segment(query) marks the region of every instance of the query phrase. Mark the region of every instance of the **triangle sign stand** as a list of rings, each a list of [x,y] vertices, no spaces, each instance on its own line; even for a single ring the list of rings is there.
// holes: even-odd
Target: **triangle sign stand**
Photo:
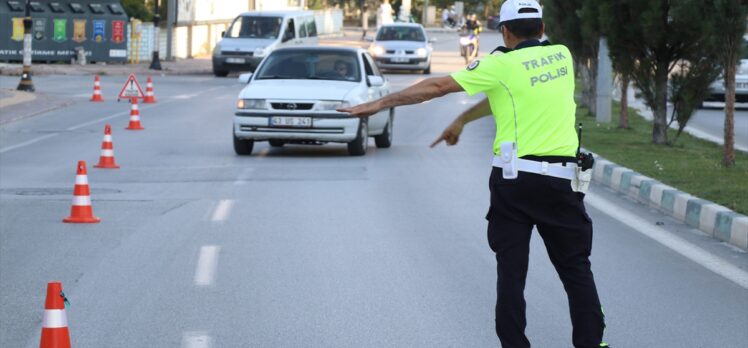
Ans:
[[[129,74],[128,78],[120,92],[118,96],[118,101],[121,99],[141,98],[141,99],[145,97],[143,91],[134,74]]]

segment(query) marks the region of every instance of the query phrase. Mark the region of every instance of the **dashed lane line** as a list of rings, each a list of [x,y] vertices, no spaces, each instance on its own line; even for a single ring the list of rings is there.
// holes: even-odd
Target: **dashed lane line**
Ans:
[[[205,332],[193,331],[188,332],[184,332],[183,334],[181,348],[209,348],[211,345],[211,337]]]
[[[221,222],[225,221],[228,217],[234,204],[234,200],[221,200],[216,207],[213,212],[211,219],[211,221],[216,222]]]
[[[214,276],[217,265],[220,248],[219,246],[211,245],[201,247],[196,269],[194,280],[197,286],[211,286],[214,282]]]
[[[701,248],[686,241],[662,228],[653,225],[649,222],[632,213],[626,211],[598,195],[588,194],[585,198],[585,202],[613,218],[685,257],[715,273],[731,281],[745,289],[748,289],[748,273],[728,262],[708,252]]]

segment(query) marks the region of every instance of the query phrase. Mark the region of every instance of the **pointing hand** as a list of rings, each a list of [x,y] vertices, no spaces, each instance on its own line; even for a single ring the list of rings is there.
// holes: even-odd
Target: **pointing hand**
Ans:
[[[430,148],[433,148],[441,142],[445,141],[447,145],[455,145],[459,141],[459,137],[463,129],[464,124],[459,117],[449,125],[443,132],[430,146]]]

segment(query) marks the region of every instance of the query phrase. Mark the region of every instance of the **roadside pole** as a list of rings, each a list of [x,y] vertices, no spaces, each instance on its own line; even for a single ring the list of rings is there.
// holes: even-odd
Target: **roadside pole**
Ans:
[[[153,54],[151,62],[149,69],[154,70],[162,70],[160,62],[159,53],[159,48],[160,44],[159,39],[159,23],[160,19],[159,4],[159,0],[154,0],[154,19],[153,17],[154,24],[154,28],[153,32],[154,38],[154,47]]]
[[[166,35],[166,60],[172,60],[173,58],[172,46],[173,34],[173,26],[176,21],[176,0],[167,0],[167,9],[166,28],[167,32]]]
[[[607,44],[607,39],[603,37],[599,41],[598,62],[598,69],[596,85],[596,121],[602,123],[607,123],[611,122],[612,112],[612,100],[613,76],[612,65]]]
[[[32,19],[30,13],[30,0],[26,0],[25,9],[25,17],[23,21],[24,27],[23,65],[22,76],[17,90],[22,91],[34,92],[35,90],[31,77],[32,71],[31,72],[32,56]]]

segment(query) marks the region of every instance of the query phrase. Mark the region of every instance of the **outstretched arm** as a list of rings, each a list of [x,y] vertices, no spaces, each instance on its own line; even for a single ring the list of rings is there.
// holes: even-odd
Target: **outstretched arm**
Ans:
[[[349,113],[351,116],[366,117],[373,115],[381,110],[403,105],[415,104],[443,96],[449,93],[463,91],[463,88],[450,76],[445,76],[426,79],[399,92],[391,94],[379,99],[351,107],[338,109],[337,111]]]

